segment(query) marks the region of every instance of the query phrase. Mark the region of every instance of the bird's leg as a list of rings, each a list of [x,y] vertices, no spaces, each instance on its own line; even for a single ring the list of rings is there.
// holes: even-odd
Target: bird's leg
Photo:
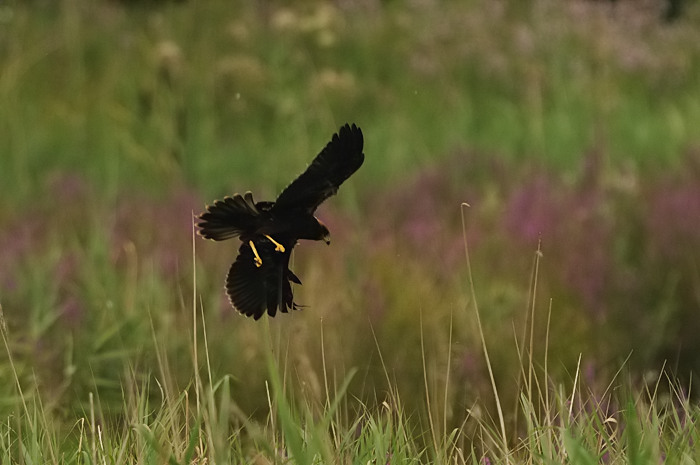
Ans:
[[[281,244],[274,240],[271,236],[267,235],[264,235],[276,246],[275,250],[278,252],[285,252],[285,247]]]
[[[262,266],[262,260],[259,255],[254,244],[252,240],[248,242],[255,256],[254,260],[255,264],[258,268]]]

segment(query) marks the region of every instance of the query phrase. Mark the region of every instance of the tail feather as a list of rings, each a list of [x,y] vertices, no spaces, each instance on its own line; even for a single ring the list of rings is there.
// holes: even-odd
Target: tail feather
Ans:
[[[251,193],[247,192],[244,197],[237,193],[232,197],[226,197],[222,200],[218,200],[212,205],[207,206],[205,212],[198,216],[199,221],[197,225],[199,229],[198,233],[205,238],[220,241],[236,237],[244,233],[255,229],[260,210],[256,206]]]

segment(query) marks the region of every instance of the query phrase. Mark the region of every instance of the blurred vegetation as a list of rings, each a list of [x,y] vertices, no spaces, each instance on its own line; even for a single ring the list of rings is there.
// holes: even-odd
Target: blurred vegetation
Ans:
[[[133,410],[125,409],[125,393],[138,391],[144,402],[194,392],[192,372],[209,366],[211,380],[224,379],[242,418],[260,418],[270,414],[265,357],[272,350],[290,388],[321,413],[331,391],[348,379],[347,394],[373,413],[396,394],[414,425],[428,424],[427,391],[435,394],[431,407],[445,413],[445,431],[465,425],[465,414],[478,402],[495,419],[493,398],[478,334],[464,253],[464,236],[469,242],[476,293],[495,374],[505,405],[517,405],[522,388],[521,359],[526,329],[533,328],[535,360],[549,356],[549,376],[570,387],[579,362],[594,395],[625,362],[633,385],[667,367],[682,381],[699,372],[700,238],[700,5],[689,0],[676,20],[664,21],[662,3],[580,1],[357,2],[197,2],[0,1],[0,300],[11,360],[0,359],[2,378],[18,380],[0,385],[0,411],[14,412],[22,398],[36,399],[61,434],[69,434],[92,392],[107,422],[129,422]],[[303,242],[294,255],[294,269],[305,284],[294,291],[306,310],[257,324],[235,315],[223,293],[221,282],[238,246],[193,240],[192,216],[217,197],[251,189],[258,199],[271,198],[302,169],[345,121],[356,122],[366,133],[366,164],[319,213],[335,235],[331,248]],[[201,320],[194,326],[193,305],[206,323],[206,348]],[[462,229],[460,202],[470,203]],[[460,429],[470,442],[474,427]],[[273,340],[264,343],[268,324]]]

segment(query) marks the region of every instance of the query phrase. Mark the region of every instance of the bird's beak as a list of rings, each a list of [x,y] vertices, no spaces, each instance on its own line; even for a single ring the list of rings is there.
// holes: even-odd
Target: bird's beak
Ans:
[[[323,231],[325,231],[321,239],[328,245],[330,245],[330,233],[328,229],[324,223],[318,218],[314,217],[318,223],[322,228]]]

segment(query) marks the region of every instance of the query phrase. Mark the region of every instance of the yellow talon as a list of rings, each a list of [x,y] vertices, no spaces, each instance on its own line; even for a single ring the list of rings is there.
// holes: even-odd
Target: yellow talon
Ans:
[[[275,251],[283,253],[285,252],[285,249],[283,245],[274,240],[271,236],[267,235],[264,236],[267,238],[276,246]]]
[[[252,240],[248,242],[255,256],[254,259],[255,264],[258,268],[262,266],[262,260],[259,255],[254,244]]]

